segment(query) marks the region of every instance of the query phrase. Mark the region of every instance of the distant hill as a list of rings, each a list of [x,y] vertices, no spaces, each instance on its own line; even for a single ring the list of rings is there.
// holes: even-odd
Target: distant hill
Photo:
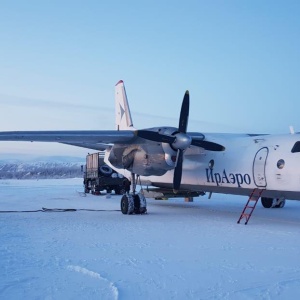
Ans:
[[[85,163],[85,157],[64,156],[39,156],[31,154],[18,154],[4,153],[0,153],[0,163],[12,163],[27,162],[25,163],[34,162],[72,162],[72,163],[76,162]]]
[[[36,157],[29,155],[19,156],[21,155],[0,154],[0,179],[38,179],[61,178],[74,178],[83,177],[83,167],[81,167],[85,165],[85,158],[78,157],[58,156],[46,156]]]

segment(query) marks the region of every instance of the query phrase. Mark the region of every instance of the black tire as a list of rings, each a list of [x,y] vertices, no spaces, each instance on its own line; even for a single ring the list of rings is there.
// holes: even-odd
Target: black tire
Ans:
[[[94,196],[95,192],[95,181],[91,181],[90,185],[91,187],[91,194],[93,194]]]
[[[134,205],[134,213],[136,214],[140,214],[140,199],[139,195],[135,194],[137,195],[133,195]]]
[[[129,214],[129,215],[133,214],[134,210],[134,200],[132,196],[127,194],[122,196],[120,205],[121,207],[121,212],[124,214]]]
[[[127,197],[126,196],[125,194],[121,199],[121,212],[124,214],[128,214],[128,210],[129,202]]]
[[[272,208],[273,206],[274,199],[272,198],[262,197],[261,199],[261,203],[264,208]]]
[[[88,193],[92,192],[91,187],[92,189],[91,185],[91,182],[88,180],[84,180],[84,189],[85,193]]]
[[[113,172],[113,170],[107,165],[102,165],[99,169],[100,172],[105,176],[110,176]]]

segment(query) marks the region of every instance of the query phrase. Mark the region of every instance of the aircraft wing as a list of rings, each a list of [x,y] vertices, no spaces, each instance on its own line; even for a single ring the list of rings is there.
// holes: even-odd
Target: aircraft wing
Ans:
[[[109,144],[114,144],[116,143],[125,144],[133,142],[136,138],[134,131],[126,130],[119,131],[115,130],[99,131],[84,131],[80,130],[76,131],[14,131],[0,132],[0,141],[14,141],[45,142],[56,142],[76,146],[97,150],[102,150],[106,149]]]

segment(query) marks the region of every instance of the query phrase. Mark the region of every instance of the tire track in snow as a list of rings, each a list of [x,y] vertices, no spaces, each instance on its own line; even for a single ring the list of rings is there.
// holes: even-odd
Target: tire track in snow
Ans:
[[[100,279],[98,280],[104,281],[109,284],[109,289],[110,289],[113,295],[113,299],[117,300],[119,295],[119,292],[117,288],[114,284],[114,283],[103,277],[98,273],[91,271],[85,268],[78,266],[70,265],[66,267],[68,268],[66,269],[73,271],[89,276],[93,278]]]

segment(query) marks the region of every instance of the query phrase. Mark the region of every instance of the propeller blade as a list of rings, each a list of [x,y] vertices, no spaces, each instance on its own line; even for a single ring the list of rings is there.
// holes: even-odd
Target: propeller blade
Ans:
[[[165,135],[153,131],[147,130],[138,130],[137,132],[137,136],[145,139],[157,142],[166,143],[170,143],[170,144],[174,142],[176,138],[176,137]]]
[[[180,113],[180,117],[179,122],[178,131],[182,133],[186,133],[188,124],[189,110],[189,92],[188,89],[185,93],[183,100],[181,109]]]
[[[201,147],[205,149],[205,150],[214,151],[224,151],[225,149],[225,147],[219,144],[212,142],[200,140],[197,140],[193,139],[191,143],[191,145]]]
[[[177,192],[180,188],[181,181],[182,175],[183,156],[183,152],[182,150],[178,150],[177,155],[176,166],[174,170],[173,185],[173,189],[174,193],[178,193]]]

